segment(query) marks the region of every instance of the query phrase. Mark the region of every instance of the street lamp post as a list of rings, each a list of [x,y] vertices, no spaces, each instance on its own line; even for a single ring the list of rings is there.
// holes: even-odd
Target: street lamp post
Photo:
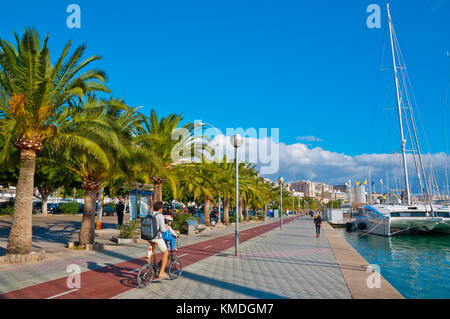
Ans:
[[[282,230],[283,222],[283,218],[282,201],[282,186],[284,182],[284,181],[283,177],[279,177],[278,179],[280,186],[280,230]]]
[[[218,209],[218,224],[222,223],[221,222],[221,198],[219,194]]]
[[[295,189],[292,188],[291,190],[292,192],[292,210],[293,214],[295,214],[294,207],[294,193]]]
[[[239,177],[238,154],[238,148],[242,145],[243,141],[242,135],[236,134],[231,137],[230,141],[233,146],[235,149],[235,167],[236,173],[235,171],[236,177],[236,204],[235,215],[236,219],[235,226],[235,256],[238,256],[239,248],[239,218],[238,214],[239,208]]]

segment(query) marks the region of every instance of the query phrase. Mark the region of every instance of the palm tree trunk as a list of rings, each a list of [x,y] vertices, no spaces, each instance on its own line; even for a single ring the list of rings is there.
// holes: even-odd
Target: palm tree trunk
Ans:
[[[239,211],[240,221],[244,220],[243,219],[243,216],[242,211],[243,213],[242,197],[240,197],[239,202],[239,206],[238,213]]]
[[[268,219],[267,218],[268,205],[266,203],[264,206],[264,220]]]
[[[16,189],[16,195],[15,199],[13,219],[8,240],[7,248],[8,254],[26,254],[30,253],[32,245],[32,217],[33,195],[34,178],[36,159],[36,152],[33,150],[22,149],[20,155],[20,164],[19,177]]]
[[[229,200],[227,195],[224,200],[223,207],[223,214],[224,222],[225,224],[229,224]]]
[[[162,201],[162,184],[158,183],[155,183],[154,186],[153,202],[156,203],[154,202]]]
[[[38,189],[41,196],[42,203],[42,207],[41,211],[42,215],[47,215],[48,213],[48,199],[50,195],[54,190],[54,188],[43,186],[45,187],[39,187]]]
[[[49,194],[43,195],[41,193],[42,199],[42,215],[47,215],[48,213],[48,200]]]
[[[244,205],[244,220],[247,221],[248,221],[249,217],[249,206],[247,202],[245,200]]]
[[[87,244],[92,244],[95,239],[95,219],[96,203],[97,191],[90,189],[86,190],[86,194],[84,204],[82,223],[80,231],[79,240],[79,244],[82,248]]]
[[[204,220],[205,226],[210,226],[210,202],[209,198],[206,198],[204,201]]]

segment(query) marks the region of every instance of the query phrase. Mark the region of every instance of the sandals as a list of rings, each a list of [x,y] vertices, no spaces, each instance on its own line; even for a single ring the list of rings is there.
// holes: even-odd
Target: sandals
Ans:
[[[166,274],[162,276],[158,276],[158,279],[169,279],[170,278],[168,274]]]

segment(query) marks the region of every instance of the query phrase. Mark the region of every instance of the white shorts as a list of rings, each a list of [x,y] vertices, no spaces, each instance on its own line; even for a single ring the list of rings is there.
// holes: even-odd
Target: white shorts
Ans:
[[[152,243],[156,244],[156,245],[161,252],[168,251],[167,246],[164,240],[165,239],[159,238],[149,241]]]

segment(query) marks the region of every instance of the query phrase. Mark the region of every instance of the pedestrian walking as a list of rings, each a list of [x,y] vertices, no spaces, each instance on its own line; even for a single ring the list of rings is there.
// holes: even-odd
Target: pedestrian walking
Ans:
[[[320,229],[322,221],[321,217],[319,213],[318,211],[314,217],[314,221],[316,233],[316,237],[317,239],[320,235]]]
[[[116,207],[116,209],[118,220],[118,225],[121,226],[123,225],[123,219],[125,206],[123,202],[123,200],[120,200]]]

